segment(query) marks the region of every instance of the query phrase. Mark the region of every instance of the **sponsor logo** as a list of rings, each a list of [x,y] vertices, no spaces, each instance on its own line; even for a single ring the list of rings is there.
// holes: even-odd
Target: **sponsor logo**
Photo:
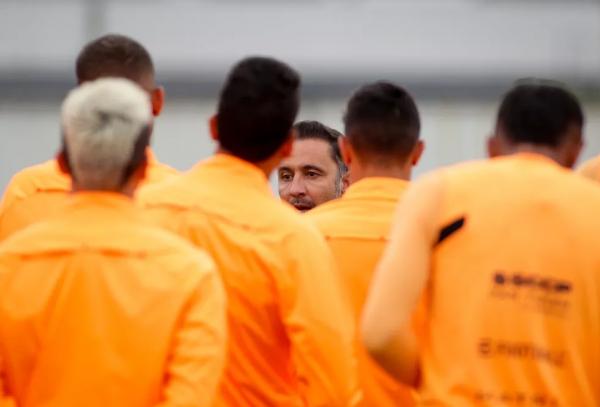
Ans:
[[[529,394],[525,392],[517,391],[506,391],[497,393],[492,391],[477,391],[474,395],[475,402],[478,404],[487,404],[525,407],[559,407],[560,405],[555,397],[542,393]]]
[[[565,279],[553,278],[520,272],[509,272],[500,270],[496,270],[491,277],[491,297],[501,300],[507,300],[517,302],[523,307],[530,310],[552,316],[561,317],[566,317],[570,307],[570,297],[574,289],[572,282]]]
[[[477,348],[478,354],[485,358],[501,357],[528,360],[544,363],[560,368],[564,366],[567,353],[563,350],[553,350],[528,342],[514,342],[498,340],[494,340],[489,338],[483,338],[478,341]]]

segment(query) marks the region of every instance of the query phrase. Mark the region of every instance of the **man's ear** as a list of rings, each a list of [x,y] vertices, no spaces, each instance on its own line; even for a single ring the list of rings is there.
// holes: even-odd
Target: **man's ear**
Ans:
[[[215,113],[209,120],[209,128],[210,136],[213,141],[219,141],[218,129],[217,122],[217,116]]]
[[[489,158],[493,158],[501,155],[502,149],[502,142],[497,134],[493,134],[488,137],[487,142],[487,150],[488,156]]]
[[[293,131],[290,131],[286,140],[280,148],[279,153],[282,159],[291,156],[293,150],[293,146],[294,138]]]
[[[412,166],[416,166],[419,162],[421,158],[425,148],[425,142],[422,140],[418,140],[411,154],[411,164]]]
[[[339,137],[337,141],[343,161],[348,168],[349,168],[351,163],[352,163],[354,154],[353,151],[352,147],[350,143],[346,137]]]
[[[70,164],[68,160],[68,157],[66,152],[64,148],[57,154],[56,158],[59,168],[63,173],[67,175],[71,175],[71,171]]]
[[[573,131],[572,135],[567,140],[565,150],[565,166],[568,168],[573,168],[575,165],[585,144],[584,139],[581,132],[581,128],[577,130]]]
[[[341,181],[342,186],[341,191],[342,196],[350,185],[349,171],[345,171],[347,172],[342,176]]]
[[[165,96],[165,92],[163,87],[157,87],[152,91],[151,96],[152,112],[155,117],[159,116],[163,109]]]

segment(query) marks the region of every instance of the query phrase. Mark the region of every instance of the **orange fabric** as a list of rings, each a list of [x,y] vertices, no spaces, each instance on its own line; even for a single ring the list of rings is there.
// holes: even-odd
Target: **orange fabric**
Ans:
[[[596,182],[600,182],[600,156],[597,156],[583,163],[577,170],[578,173]]]
[[[428,302],[426,338],[422,343],[422,383],[421,394],[424,405],[501,405],[600,406],[600,348],[597,343],[600,336],[600,253],[597,246],[600,239],[600,190],[594,185],[544,157],[531,154],[520,154],[483,162],[465,164],[439,171],[415,183],[406,193],[398,210],[405,215],[395,224],[390,246],[378,275],[384,283],[373,289],[370,298],[413,295],[411,285],[393,281],[392,277],[419,280],[422,273],[428,273],[427,292]],[[402,231],[416,227],[429,237],[412,241],[435,242],[444,228],[462,218],[465,223],[438,244],[429,245],[426,249],[405,244]],[[431,270],[423,270],[413,265],[429,263],[414,258],[422,253],[431,259]],[[384,286],[401,289],[386,295]]]
[[[341,198],[325,203],[306,213],[307,217],[313,221],[324,235],[336,259],[341,278],[352,302],[355,319],[358,323],[362,311],[373,272],[387,242],[390,227],[396,206],[408,183],[399,179],[374,177],[363,179],[351,185]],[[363,392],[363,399],[360,405],[365,407],[408,406],[414,405],[413,395],[411,390],[395,381],[374,363],[357,340],[356,344],[359,357],[358,371],[360,386]]]
[[[6,189],[0,207],[0,241],[31,224],[46,218],[56,212],[65,202],[65,193],[71,190],[70,178],[61,171],[56,160],[54,159],[27,168],[14,175]],[[148,149],[148,167],[145,180],[141,183],[140,188],[163,181],[176,174],[176,170],[157,161],[152,151]]]
[[[226,347],[226,312],[225,295],[220,278],[210,258],[181,239],[144,221],[130,200],[119,194],[82,192],[69,197],[69,202],[52,219],[40,222],[6,239],[0,251],[0,397],[11,398],[20,406],[150,406],[210,405],[214,398],[224,363]]]
[[[352,348],[354,325],[348,303],[342,301],[341,292],[334,270],[334,261],[318,231],[291,208],[274,197],[264,174],[255,166],[229,155],[219,154],[199,164],[183,176],[145,191],[140,198],[157,222],[177,232],[198,246],[206,249],[216,261],[227,291],[230,340],[228,360],[220,393],[220,406],[348,406],[356,388],[355,375],[355,359]]]

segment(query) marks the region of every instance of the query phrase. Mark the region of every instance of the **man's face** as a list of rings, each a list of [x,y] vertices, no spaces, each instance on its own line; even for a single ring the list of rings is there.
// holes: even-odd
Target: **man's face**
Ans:
[[[340,183],[337,164],[331,155],[331,147],[326,141],[319,139],[303,139],[294,141],[292,154],[281,162],[278,171],[279,194],[281,199],[291,204],[300,211],[306,211],[323,203],[338,197],[340,192]]]

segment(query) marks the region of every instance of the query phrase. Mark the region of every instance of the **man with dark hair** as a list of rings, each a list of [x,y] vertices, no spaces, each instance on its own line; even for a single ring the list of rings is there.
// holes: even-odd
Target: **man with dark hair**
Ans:
[[[583,112],[575,96],[556,84],[534,83],[517,85],[506,94],[500,106],[494,135],[489,140],[488,149],[491,160],[467,163],[436,171],[413,184],[404,195],[399,205],[389,244],[375,274],[365,307],[362,324],[362,338],[369,352],[379,364],[399,379],[414,386],[419,383],[422,404],[462,406],[499,405],[600,406],[598,356],[600,297],[600,253],[596,244],[600,239],[600,188],[570,171],[582,147]],[[415,307],[420,300],[426,310],[422,335],[416,337],[411,326]]]
[[[56,158],[25,169],[14,175],[5,192],[0,207],[0,241],[16,231],[47,217],[63,204],[70,187],[70,177],[61,171],[56,160]],[[76,72],[78,85],[104,77],[119,77],[131,80],[143,88],[150,97],[153,116],[158,116],[161,112],[164,100],[164,90],[155,84],[153,63],[149,54],[143,46],[133,39],[120,35],[111,34],[99,38],[89,43],[81,50],[76,63]],[[148,168],[142,186],[159,182],[177,174],[176,170],[157,161],[149,147],[147,148]]]
[[[240,61],[229,74],[220,95],[217,114],[210,121],[211,134],[219,145],[216,156],[199,163],[183,176],[147,190],[141,198],[151,217],[210,253],[215,260],[223,278],[228,296],[229,328],[229,355],[220,391],[220,405],[225,406],[346,406],[352,403],[356,384],[352,341],[355,325],[335,275],[333,259],[322,237],[293,210],[274,198],[268,185],[268,176],[290,152],[292,147],[291,127],[298,110],[300,78],[288,65],[270,58],[252,57]]]
[[[293,126],[295,138],[291,155],[282,161],[278,171],[279,194],[282,200],[286,201],[302,212],[307,211],[318,205],[341,196],[347,187],[346,167],[341,158],[338,141],[343,135],[339,132],[316,121],[300,121]]]
[[[90,406],[210,406],[214,401],[226,356],[226,300],[219,274],[209,256],[176,236],[148,223],[131,199],[148,166],[145,150],[148,145],[152,118],[150,102],[145,91],[127,79],[106,78],[83,84],[68,95],[62,109],[63,150],[57,160],[71,176],[73,192],[67,204],[52,217],[13,235],[0,246],[0,405]]]
[[[418,162],[424,147],[423,141],[419,140],[420,120],[417,107],[410,94],[400,87],[388,82],[376,82],[362,87],[354,93],[348,102],[344,119],[346,137],[339,140],[344,161],[348,165],[351,184],[343,197],[327,202],[306,214],[318,226],[333,252],[347,292],[352,301],[355,320],[360,317],[373,271],[385,245],[396,205],[407,187],[412,168]],[[363,393],[362,406],[409,406],[414,404],[411,391],[398,383],[372,362],[357,340],[359,382]]]

